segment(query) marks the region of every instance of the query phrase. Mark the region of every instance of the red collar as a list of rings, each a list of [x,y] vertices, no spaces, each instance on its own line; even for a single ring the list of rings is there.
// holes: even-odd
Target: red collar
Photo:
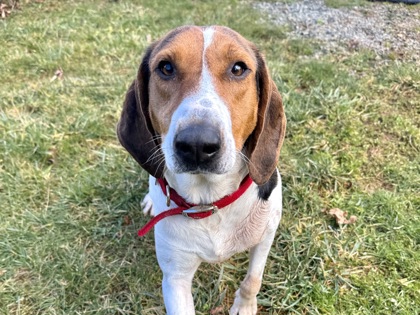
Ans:
[[[170,201],[171,200],[179,207],[167,210],[159,214],[153,218],[143,227],[138,232],[138,236],[142,237],[150,231],[156,223],[169,216],[177,215],[181,214],[187,217],[195,219],[202,219],[207,217],[218,211],[218,210],[231,204],[237,200],[250,187],[253,181],[248,174],[243,180],[236,191],[209,205],[197,205],[186,202],[174,189],[170,188],[165,179],[158,178],[158,181],[164,194],[167,196],[167,203],[169,207]]]

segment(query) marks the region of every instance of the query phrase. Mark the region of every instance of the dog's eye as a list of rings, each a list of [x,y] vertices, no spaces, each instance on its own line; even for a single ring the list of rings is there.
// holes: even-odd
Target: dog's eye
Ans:
[[[242,76],[246,71],[248,69],[245,63],[243,62],[236,62],[233,66],[231,70],[231,73],[235,76]]]
[[[158,66],[159,71],[165,76],[168,77],[172,76],[175,72],[175,69],[173,65],[168,61],[161,61]]]

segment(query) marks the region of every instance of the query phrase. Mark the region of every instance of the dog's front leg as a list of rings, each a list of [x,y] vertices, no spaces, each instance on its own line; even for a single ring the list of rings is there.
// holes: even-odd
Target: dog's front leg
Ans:
[[[158,258],[159,265],[163,273],[162,290],[167,314],[172,315],[194,315],[195,313],[194,303],[191,291],[193,277],[201,262],[196,255],[177,250],[177,249],[169,245],[170,242],[166,242],[156,239],[157,258]]]
[[[172,315],[182,314],[189,315],[194,315],[195,313],[194,303],[191,291],[192,279],[187,278],[173,277],[172,275],[164,274],[163,278],[162,287],[165,305],[167,314]]]
[[[239,289],[236,291],[234,303],[229,312],[230,315],[255,315],[257,312],[257,299],[256,297],[260,289],[265,265],[274,237],[275,231],[268,234],[266,238],[262,242],[250,249],[250,258],[248,272]]]

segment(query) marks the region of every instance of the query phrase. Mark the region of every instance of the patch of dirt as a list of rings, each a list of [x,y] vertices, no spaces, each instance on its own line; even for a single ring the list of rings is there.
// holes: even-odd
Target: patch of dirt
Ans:
[[[288,26],[291,30],[289,34],[290,38],[309,38],[319,40],[322,44],[321,53],[329,53],[339,51],[357,50],[363,48],[371,49],[380,57],[409,60],[420,63],[420,10],[416,7],[398,4],[379,2],[372,3],[362,7],[342,8],[331,8],[326,6],[323,0],[304,0],[293,3],[269,2],[259,2],[254,4],[254,8],[264,12],[275,24]]]

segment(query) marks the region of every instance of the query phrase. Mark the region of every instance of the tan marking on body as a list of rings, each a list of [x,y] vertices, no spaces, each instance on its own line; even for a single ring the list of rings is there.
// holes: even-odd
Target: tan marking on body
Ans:
[[[243,281],[240,286],[240,295],[245,299],[249,299],[254,298],[259,291],[261,286],[261,279],[255,277],[250,275],[247,275]]]

